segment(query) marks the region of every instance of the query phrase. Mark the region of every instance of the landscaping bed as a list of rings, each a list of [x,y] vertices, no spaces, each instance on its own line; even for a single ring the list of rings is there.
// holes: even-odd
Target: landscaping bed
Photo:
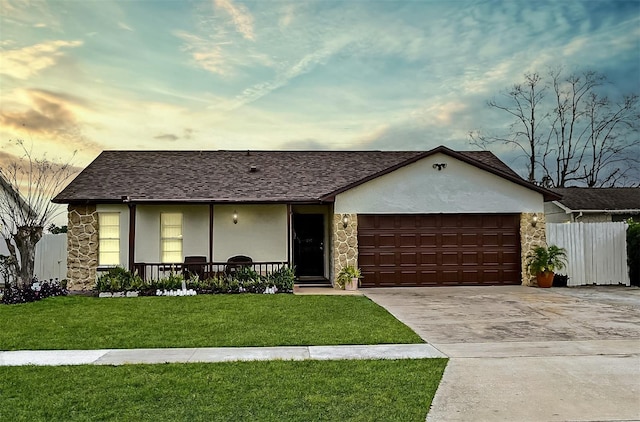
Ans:
[[[261,275],[249,266],[241,266],[232,273],[228,274],[224,273],[202,279],[196,274],[186,274],[171,272],[165,276],[154,280],[145,280],[136,273],[131,272],[121,267],[112,268],[97,279],[94,290],[105,297],[113,297],[114,292],[119,297],[126,297],[128,293],[136,292],[130,296],[190,296],[198,294],[257,293],[263,294],[292,293],[295,279],[295,273],[291,267],[285,266]]]
[[[382,308],[365,297],[359,296],[311,296],[245,294],[241,295],[202,295],[187,297],[142,297],[113,299],[73,296],[49,298],[36,302],[0,307],[0,350],[93,349],[117,348],[217,347],[357,344],[422,343],[420,337]]]
[[[446,359],[426,359],[422,360],[296,361],[242,362],[207,364],[128,365],[116,366],[6,367],[0,380],[0,420],[46,421],[51,420],[125,420],[148,421],[200,420],[215,421],[346,421],[424,421],[446,364]]]

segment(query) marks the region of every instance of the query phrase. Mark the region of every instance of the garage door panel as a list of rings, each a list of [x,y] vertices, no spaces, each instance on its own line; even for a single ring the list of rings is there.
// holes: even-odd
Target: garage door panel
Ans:
[[[358,243],[359,248],[375,247],[376,246],[376,242],[375,241],[376,235],[372,234],[363,234],[358,236]]]
[[[442,252],[441,255],[441,260],[440,264],[444,266],[457,266],[459,263],[459,257],[457,252]]]
[[[418,256],[416,252],[406,252],[400,254],[400,265],[407,266],[407,265],[416,266],[418,263]]]
[[[476,266],[481,263],[481,259],[480,257],[481,253],[477,252],[463,252],[462,255],[462,265],[471,265]]]
[[[504,233],[503,235],[502,233],[502,245],[505,246],[515,246],[519,245],[519,238],[520,237],[515,234]]]
[[[498,265],[500,262],[500,253],[496,252],[492,252],[486,251],[482,253],[482,264],[485,265]]]
[[[420,245],[422,248],[429,247],[436,247],[437,245],[437,235],[434,233],[424,233],[422,232],[418,234],[420,239]]]
[[[418,235],[414,233],[415,234],[404,234],[400,235],[399,240],[400,238],[399,246],[404,248],[408,247],[412,248],[416,248],[419,244],[419,237]]]
[[[519,215],[515,214],[422,214],[418,215],[358,215],[359,264],[363,272],[362,286],[395,286],[412,285],[419,286],[442,285],[469,285],[520,284],[520,258]]]
[[[378,265],[382,267],[384,266],[389,267],[395,267],[397,262],[396,255],[395,253],[382,252],[378,254]]]
[[[497,246],[501,243],[499,242],[500,238],[497,233],[483,233],[482,236],[482,241],[481,245],[484,246]]]
[[[480,238],[479,234],[475,233],[461,233],[460,238],[460,245],[463,246],[468,246],[475,247],[479,244]]]
[[[437,260],[438,254],[435,252],[421,252],[420,255],[420,262],[422,266],[435,265],[437,265],[438,261]]]
[[[452,247],[456,248],[459,246],[460,242],[459,237],[457,233],[446,233],[441,235],[441,243],[442,247]]]

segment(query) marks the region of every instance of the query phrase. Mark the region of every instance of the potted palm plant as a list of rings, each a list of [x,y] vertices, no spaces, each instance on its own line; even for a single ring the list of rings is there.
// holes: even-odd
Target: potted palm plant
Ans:
[[[337,285],[344,290],[357,290],[359,284],[359,280],[361,277],[361,273],[360,269],[350,265],[341,269],[336,280]]]
[[[552,287],[554,275],[556,270],[562,270],[566,264],[566,249],[554,245],[547,246],[537,246],[527,255],[528,267],[530,273],[536,277],[538,287],[545,288]]]

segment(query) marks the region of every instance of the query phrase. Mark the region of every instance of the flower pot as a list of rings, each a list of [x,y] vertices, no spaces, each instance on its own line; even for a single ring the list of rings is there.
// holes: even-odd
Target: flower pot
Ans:
[[[538,287],[543,288],[549,288],[552,286],[554,277],[554,272],[548,271],[540,273],[539,272],[536,276]]]
[[[345,284],[345,290],[357,290],[358,288],[358,278],[351,278],[351,280],[350,282]]]

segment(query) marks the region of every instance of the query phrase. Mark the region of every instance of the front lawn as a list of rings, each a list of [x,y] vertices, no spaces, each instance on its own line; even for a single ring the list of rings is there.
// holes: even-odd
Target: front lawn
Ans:
[[[241,295],[206,295],[183,297],[95,298],[89,297],[55,297],[32,303],[0,306],[0,350],[140,348],[183,347],[217,347],[409,343],[423,342],[416,334],[375,303],[362,296],[323,296],[257,295],[245,294]]]
[[[0,367],[0,420],[24,421],[75,420],[121,420],[154,421],[196,420],[219,421],[424,421],[446,364],[446,359],[427,359],[423,360],[296,361],[242,362],[207,364],[128,365],[122,366]]]

